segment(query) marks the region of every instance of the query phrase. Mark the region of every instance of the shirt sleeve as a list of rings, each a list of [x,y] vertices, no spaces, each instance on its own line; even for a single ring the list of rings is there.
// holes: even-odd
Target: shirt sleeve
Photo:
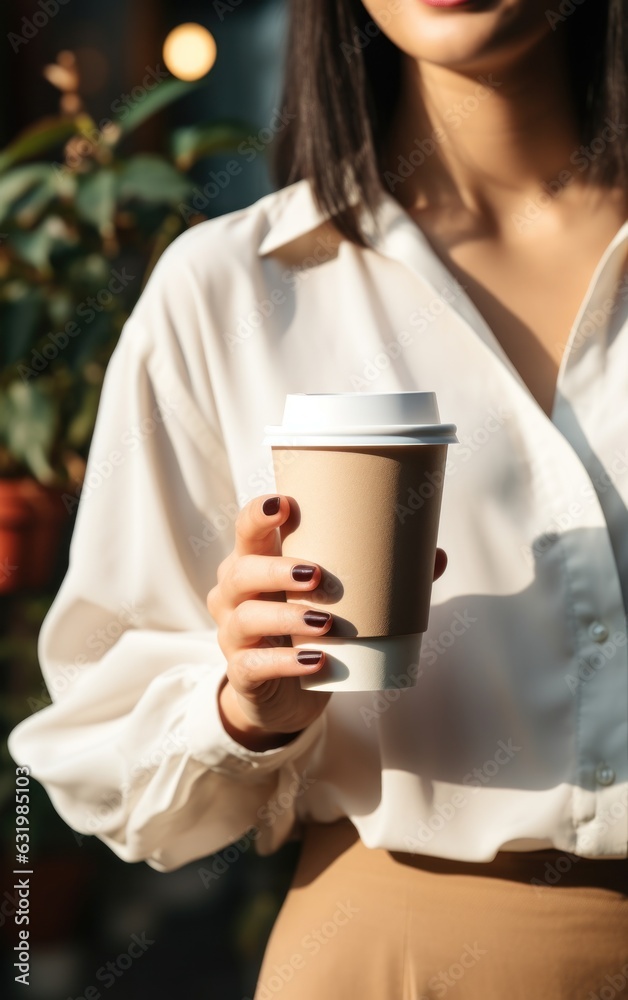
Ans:
[[[53,702],[18,725],[8,739],[11,756],[43,784],[60,816],[77,832],[96,835],[126,862],[144,860],[157,870],[170,870],[223,848],[256,826],[256,850],[271,854],[289,835],[295,819],[294,808],[282,809],[271,824],[262,822],[268,801],[294,785],[326,730],[325,713],[283,747],[261,752],[248,751],[226,734],[219,715],[217,694],[227,666],[205,601],[220,562],[233,549],[235,516],[218,518],[215,513],[238,510],[223,437],[212,403],[210,382],[204,387],[202,404],[192,387],[199,367],[184,356],[172,309],[159,292],[168,262],[163,257],[125,327],[107,370],[73,537],[68,571],[40,632],[38,657]],[[190,304],[194,297],[181,295],[180,324],[188,323],[193,340],[199,322]],[[213,529],[203,536],[198,526],[204,523]]]

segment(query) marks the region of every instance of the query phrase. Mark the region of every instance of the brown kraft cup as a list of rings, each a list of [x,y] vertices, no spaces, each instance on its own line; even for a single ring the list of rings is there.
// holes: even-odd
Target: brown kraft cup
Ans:
[[[314,591],[286,591],[287,602],[331,612],[335,616],[331,630],[322,637],[292,636],[295,648],[325,649],[326,661],[319,672],[300,679],[303,687],[321,690],[378,690],[400,686],[399,675],[404,675],[404,686],[412,686],[416,679],[421,637],[427,627],[448,443],[456,442],[455,427],[441,424],[433,393],[360,394],[288,395],[282,428],[265,428],[271,445],[277,490],[290,498],[292,512],[281,529],[282,555],[319,563],[323,572],[320,586]]]

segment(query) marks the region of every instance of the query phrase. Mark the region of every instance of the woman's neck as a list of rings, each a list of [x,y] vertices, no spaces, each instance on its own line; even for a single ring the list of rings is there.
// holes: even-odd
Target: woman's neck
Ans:
[[[581,144],[563,56],[552,35],[518,60],[473,76],[404,56],[401,99],[388,137],[385,180],[393,195],[408,209],[424,207],[464,209],[485,218],[487,222],[495,221],[528,193],[536,192],[544,184],[555,182],[566,169],[584,181],[584,173],[575,168],[573,158]]]

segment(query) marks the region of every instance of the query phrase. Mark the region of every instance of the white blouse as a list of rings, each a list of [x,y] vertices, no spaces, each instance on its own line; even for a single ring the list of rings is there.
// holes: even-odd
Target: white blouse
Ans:
[[[262,855],[274,851],[308,819],[329,822],[348,815],[366,845],[471,861],[490,861],[498,850],[525,851],[551,847],[586,857],[628,856],[628,337],[627,222],[609,245],[597,268],[566,345],[551,419],[541,410],[476,308],[413,221],[388,193],[382,202],[376,249],[336,241],[303,180],[247,208],[200,224],[180,236],[162,256],[128,322],[109,365],[65,580],[40,633],[40,660],[53,703],[24,721],[10,734],[10,751],[46,788],[58,812],[78,832],[97,835],[122,858],[168,871],[249,835]],[[443,420],[457,424],[459,443],[449,449],[439,542],[449,555],[448,570],[435,584],[416,687],[382,693],[334,693],[321,717],[285,746],[263,752],[248,751],[224,732],[216,702],[226,665],[205,600],[221,561],[233,549],[236,512],[251,498],[276,491],[270,449],[262,446],[263,426],[280,423],[287,392],[435,390]]]

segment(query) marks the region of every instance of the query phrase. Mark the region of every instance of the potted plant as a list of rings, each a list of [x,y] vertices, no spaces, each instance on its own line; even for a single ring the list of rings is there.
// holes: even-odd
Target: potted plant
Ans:
[[[165,154],[124,155],[124,139],[151,115],[201,85],[168,77],[119,118],[97,124],[83,107],[76,61],[71,52],[64,52],[43,73],[61,91],[61,114],[33,124],[0,154],[0,522],[0,594],[46,587],[70,530],[76,503],[66,498],[79,495],[105,368],[122,328],[157,258],[185,226],[205,217],[189,209],[193,183],[187,172],[200,158],[232,148],[246,136],[247,128],[239,123],[218,123],[175,130]]]

